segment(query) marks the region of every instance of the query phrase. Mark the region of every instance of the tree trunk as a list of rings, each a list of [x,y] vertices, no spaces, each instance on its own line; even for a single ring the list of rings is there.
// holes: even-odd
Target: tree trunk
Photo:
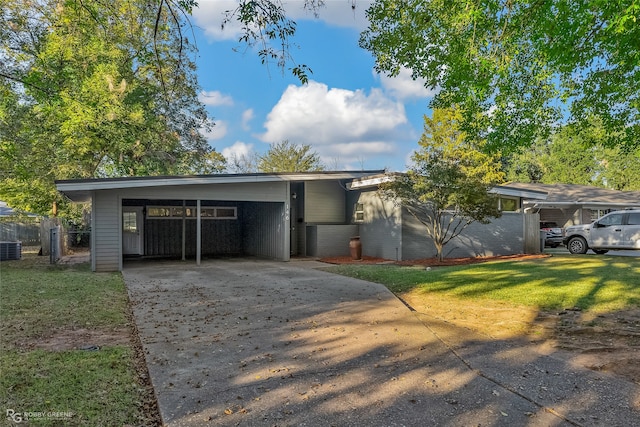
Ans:
[[[434,244],[436,248],[438,262],[442,262],[443,260],[443,244],[438,242],[434,241]]]

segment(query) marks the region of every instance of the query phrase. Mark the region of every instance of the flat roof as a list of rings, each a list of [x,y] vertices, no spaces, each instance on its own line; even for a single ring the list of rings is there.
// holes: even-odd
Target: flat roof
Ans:
[[[60,180],[55,181],[57,189],[72,201],[80,202],[89,200],[92,191],[119,189],[170,186],[218,184],[250,183],[289,181],[347,180],[356,179],[372,175],[379,175],[384,170],[366,170],[364,171],[343,171],[309,172],[263,173],[235,174],[191,175],[175,176],[146,176]]]

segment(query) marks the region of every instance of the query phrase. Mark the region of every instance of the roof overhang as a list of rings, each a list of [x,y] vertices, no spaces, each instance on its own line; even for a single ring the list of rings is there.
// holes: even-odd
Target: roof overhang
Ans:
[[[91,199],[91,194],[95,191],[136,188],[160,187],[165,186],[208,185],[243,183],[259,183],[289,181],[347,180],[357,179],[370,175],[378,175],[384,171],[378,170],[368,171],[305,172],[301,173],[283,173],[227,174],[211,175],[177,176],[128,177],[116,178],[65,180],[60,180],[55,182],[57,189],[72,201],[77,202],[84,202]]]
[[[345,186],[350,190],[356,190],[369,188],[378,186],[381,184],[392,181],[398,176],[402,175],[402,173],[388,173],[384,174],[373,175],[353,180]],[[506,196],[544,200],[547,198],[548,194],[547,192],[531,190],[526,190],[518,188],[514,188],[504,185],[506,186],[496,186],[489,190],[490,193]]]
[[[349,190],[358,190],[373,187],[377,187],[381,184],[386,183],[392,181],[395,177],[399,175],[398,173],[390,173],[386,174],[380,174],[372,175],[360,178],[354,179],[351,182],[347,183],[346,188]]]
[[[547,192],[532,190],[527,190],[519,188],[510,187],[507,185],[500,185],[492,188],[489,192],[500,195],[505,196],[543,200],[547,199],[548,196]]]
[[[522,205],[526,208],[533,209],[559,209],[571,207],[580,207],[586,209],[617,209],[640,208],[640,204],[617,202],[571,201],[562,202],[556,201],[525,200],[524,200]]]

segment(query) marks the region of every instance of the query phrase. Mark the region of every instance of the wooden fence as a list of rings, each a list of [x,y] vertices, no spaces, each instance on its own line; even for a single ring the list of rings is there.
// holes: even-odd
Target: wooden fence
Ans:
[[[542,253],[544,249],[543,244],[544,246],[543,240],[541,243],[540,220],[540,215],[537,213],[533,214],[524,214],[524,253],[529,254],[537,254]]]

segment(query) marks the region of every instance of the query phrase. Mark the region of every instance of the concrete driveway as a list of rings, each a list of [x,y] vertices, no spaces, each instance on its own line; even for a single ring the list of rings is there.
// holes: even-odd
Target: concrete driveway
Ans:
[[[600,373],[578,369],[561,360],[541,354],[526,343],[492,341],[444,323],[432,322],[426,324],[382,286],[314,269],[321,263],[298,261],[287,263],[242,259],[209,261],[198,267],[190,263],[166,262],[125,266],[124,275],[164,424],[168,426],[456,426],[489,426],[640,425],[640,387]]]

